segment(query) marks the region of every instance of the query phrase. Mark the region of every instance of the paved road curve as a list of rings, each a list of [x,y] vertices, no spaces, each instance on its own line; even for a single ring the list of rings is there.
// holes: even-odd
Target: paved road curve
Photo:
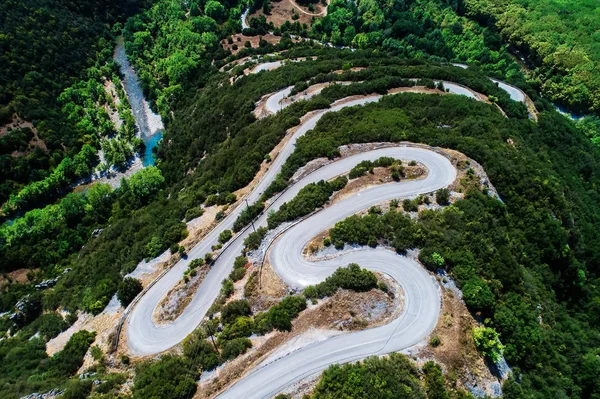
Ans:
[[[385,326],[337,337],[306,347],[255,371],[224,393],[225,398],[267,397],[300,378],[321,370],[330,364],[358,359],[373,354],[387,353],[409,347],[422,339],[431,331],[439,315],[440,297],[436,283],[417,263],[383,249],[354,251],[333,261],[309,263],[302,258],[301,249],[311,237],[342,219],[383,200],[429,192],[448,185],[454,180],[457,171],[445,157],[427,149],[410,147],[392,147],[362,153],[337,161],[319,169],[295,184],[273,203],[270,209],[276,209],[284,202],[291,200],[303,186],[311,182],[329,178],[348,171],[362,160],[374,160],[382,156],[416,160],[426,165],[430,172],[425,179],[388,184],[368,189],[320,212],[311,218],[293,227],[272,247],[271,260],[277,273],[291,286],[298,287],[321,281],[338,267],[354,261],[374,271],[387,273],[402,285],[406,298],[405,310],[399,318]],[[189,252],[188,259],[182,260],[147,292],[132,311],[127,322],[128,345],[132,353],[138,355],[150,355],[166,350],[182,341],[198,325],[220,290],[220,283],[230,273],[235,257],[239,255],[248,231],[243,232],[231,241],[206,277],[189,305],[177,320],[167,325],[157,326],[152,322],[152,313],[161,299],[180,278],[191,260],[203,256],[217,240],[219,233],[231,227],[242,209],[238,208]],[[264,177],[248,196],[248,202],[255,202],[281,169],[284,162],[294,150],[296,139],[312,129],[325,113],[337,111],[345,107],[378,101],[381,96],[372,96],[336,105],[317,113],[303,123],[281,151]],[[265,225],[266,215],[258,221],[258,225]]]
[[[321,371],[332,364],[352,361],[372,355],[380,355],[405,349],[419,342],[431,332],[438,320],[441,300],[437,283],[418,263],[388,250],[367,248],[347,253],[332,260],[317,262],[309,262],[303,258],[302,251],[312,237],[330,227],[336,222],[379,202],[403,196],[415,196],[421,193],[430,192],[450,184],[455,179],[455,169],[446,158],[429,150],[409,147],[394,147],[364,153],[324,167],[296,184],[301,187],[309,182],[331,177],[354,166],[358,159],[375,159],[381,156],[416,160],[426,165],[430,172],[424,180],[388,184],[371,188],[327,208],[289,229],[273,246],[270,259],[275,271],[292,287],[300,288],[322,281],[339,267],[354,262],[373,271],[385,273],[400,283],[405,293],[405,308],[400,317],[381,327],[334,337],[305,347],[252,372],[224,392],[219,398],[270,398],[294,382]]]

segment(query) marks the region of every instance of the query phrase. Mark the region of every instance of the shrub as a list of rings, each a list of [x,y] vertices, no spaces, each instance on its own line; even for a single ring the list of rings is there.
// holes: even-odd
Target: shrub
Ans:
[[[377,287],[377,279],[373,273],[365,269],[361,269],[359,265],[352,263],[346,267],[339,268],[323,282],[313,286],[306,287],[304,291],[305,296],[310,299],[317,298],[321,298],[332,295],[336,292],[338,288],[349,289],[360,292],[369,290]]]
[[[245,247],[249,250],[255,250],[259,248],[262,241],[266,235],[268,231],[268,229],[264,227],[259,227],[256,231],[249,234],[244,241]]]
[[[202,216],[204,212],[202,208],[199,206],[191,208],[190,208],[186,211],[185,216],[185,218],[186,222]]]
[[[230,274],[229,278],[234,281],[238,281],[243,278],[246,272],[245,266],[248,262],[248,258],[242,255],[241,255],[237,257],[236,258],[234,262],[233,269],[233,270]]]
[[[32,328],[37,330],[40,334],[42,336],[49,340],[57,336],[57,335],[68,327],[68,323],[56,312],[43,314],[34,321],[30,326]]]
[[[133,398],[150,398],[173,399],[192,396],[196,391],[197,387],[195,379],[197,373],[189,373],[193,370],[191,361],[183,357],[167,355],[156,361],[143,363],[136,367],[136,374],[133,387]]]
[[[241,230],[259,215],[264,209],[264,202],[257,202],[253,204],[244,208],[240,213],[233,226],[233,231],[238,232]]]
[[[418,204],[418,199],[408,200],[410,199],[405,199],[403,202],[403,207],[404,211],[409,212],[417,212],[419,203]]]
[[[79,380],[81,379],[70,379],[65,388],[64,393],[60,397],[63,399],[84,399],[88,397],[92,388],[93,384],[92,379]]]
[[[190,269],[194,269],[204,265],[205,261],[204,258],[198,258],[191,261],[188,267]]]
[[[229,324],[235,321],[239,317],[243,316],[247,316],[251,314],[251,310],[249,302],[244,299],[242,300],[237,300],[229,302],[228,304],[224,306],[221,312],[221,319],[224,324]]]
[[[224,298],[227,298],[233,294],[234,290],[234,286],[232,281],[228,279],[224,279],[226,280],[223,280],[222,287],[220,293]]]
[[[499,361],[504,349],[503,345],[499,342],[499,335],[494,328],[487,327],[477,327],[473,329],[473,337],[477,348],[483,356],[495,362]]]
[[[300,312],[306,308],[306,299],[302,296],[292,296],[285,298],[278,304],[270,308],[268,311],[260,313],[254,318],[254,331],[258,334],[264,334],[276,329],[280,331],[287,331],[291,330],[292,326],[291,322]]]
[[[435,195],[436,201],[439,205],[444,206],[449,204],[450,197],[450,193],[448,189],[447,188],[443,188],[438,190],[437,190]]]
[[[223,244],[227,242],[232,238],[233,234],[231,230],[225,230],[221,232],[218,239],[219,243]]]
[[[90,353],[95,361],[100,361],[104,358],[104,354],[100,348],[96,345],[92,347],[91,346]]]
[[[462,288],[463,298],[466,304],[471,308],[477,310],[483,310],[492,308],[495,301],[494,295],[489,288],[486,282],[479,278],[472,278],[466,282]]]
[[[374,356],[358,362],[344,365],[333,365],[324,371],[321,379],[314,390],[311,399],[341,398],[378,398],[387,399],[392,398],[415,399],[422,399],[426,397],[420,383],[418,370],[414,367],[406,356],[397,353],[393,353],[388,357],[381,358]]]
[[[244,296],[248,298],[252,297],[255,294],[258,287],[259,280],[258,275],[258,271],[254,271],[249,277],[245,285],[244,290]]]
[[[197,334],[192,334],[183,342],[183,354],[192,362],[194,366],[199,367],[204,371],[211,371],[219,365],[219,355],[212,343],[208,342],[204,337]]]
[[[223,341],[230,340],[236,338],[246,337],[251,335],[254,329],[254,322],[252,318],[244,316],[242,317],[238,317],[230,324],[226,324],[223,330],[219,335],[218,339],[219,343]]]
[[[221,353],[223,360],[228,360],[233,359],[238,356],[245,353],[248,349],[252,347],[251,341],[247,338],[237,338],[224,342],[222,346],[222,351]]]
[[[338,191],[347,185],[347,177],[341,176],[330,182],[326,182],[322,180],[316,183],[311,183],[302,188],[296,196],[290,201],[281,205],[278,211],[268,216],[268,225],[269,229],[274,229],[283,222],[290,221],[309,214],[326,203],[329,199],[333,192]]]
[[[228,278],[234,282],[236,282],[240,280],[245,276],[246,270],[246,269],[242,267],[243,268],[233,269]]]
[[[446,391],[444,378],[442,372],[441,367],[432,361],[427,361],[423,367],[423,371],[426,391],[428,399],[448,399],[449,397],[448,392]]]
[[[117,297],[123,306],[125,307],[141,292],[143,288],[141,283],[136,278],[126,277],[121,283],[118,288],[117,293]]]
[[[63,350],[57,353],[50,359],[48,368],[47,377],[67,377],[73,375],[81,366],[83,362],[83,358],[88,350],[95,337],[95,333],[82,330],[83,331],[76,332],[69,340]]]
[[[445,259],[441,255],[430,248],[424,248],[419,254],[418,258],[425,267],[430,270],[434,271],[444,266],[445,264]]]

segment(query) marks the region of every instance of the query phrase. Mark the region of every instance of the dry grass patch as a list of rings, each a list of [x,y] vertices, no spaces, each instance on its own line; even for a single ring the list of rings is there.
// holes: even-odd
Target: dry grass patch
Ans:
[[[464,303],[454,292],[448,289],[443,289],[442,309],[436,327],[432,333],[430,343],[422,350],[424,357],[433,357],[447,372],[451,380],[455,380],[458,388],[467,389],[464,383],[483,387],[487,387],[498,380],[491,373],[484,360],[478,352],[475,346],[471,330],[478,325]],[[430,344],[434,338],[439,339],[439,344],[435,347]]]

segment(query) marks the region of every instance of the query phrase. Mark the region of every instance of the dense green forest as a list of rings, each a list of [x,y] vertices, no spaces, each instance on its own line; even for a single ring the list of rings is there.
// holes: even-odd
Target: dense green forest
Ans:
[[[154,104],[157,110],[165,119],[169,120],[171,103],[176,100],[188,89],[205,80],[211,67],[211,62],[214,58],[219,59],[226,55],[218,43],[220,39],[241,29],[240,16],[245,6],[236,0],[225,1],[223,5],[217,1],[195,1],[188,2],[157,1],[148,10],[129,19],[125,25],[124,34],[127,53],[136,69],[148,99]]]
[[[493,76],[501,76],[515,83],[523,83],[524,77],[508,50],[505,41],[524,55],[532,67],[530,82],[539,87],[548,98],[576,112],[598,112],[600,108],[600,79],[596,70],[600,61],[600,52],[597,21],[600,16],[600,6],[592,0],[572,3],[549,0],[533,2],[514,0],[419,0],[384,2],[365,0],[350,2],[335,0],[330,3],[327,16],[313,24],[310,34],[314,37],[338,45],[351,45],[358,48],[370,48],[377,46],[402,56],[441,59],[475,65]]]
[[[115,69],[110,63],[113,50],[111,27],[114,23],[135,12],[143,5],[143,1],[115,1],[103,2],[27,0],[23,1],[4,1],[0,6],[0,63],[3,67],[0,79],[0,126],[12,124],[14,117],[33,125],[22,128],[20,123],[8,129],[0,140],[0,203],[4,204],[11,194],[20,194],[2,207],[4,215],[16,210],[42,205],[57,197],[57,193],[76,178],[87,176],[97,160],[86,157],[84,162],[77,163],[76,159],[85,144],[91,144],[99,150],[98,138],[105,134],[108,117],[89,102],[84,102],[83,94],[97,100],[103,77],[111,77]],[[24,135],[31,135],[34,129],[41,145],[28,145]],[[76,163],[75,168],[65,170],[65,163]],[[76,97],[63,93],[70,86]],[[88,118],[75,117],[74,112],[80,115],[84,110]],[[33,188],[28,185],[33,182],[37,183]],[[77,106],[86,108],[77,111]]]
[[[360,142],[383,141],[416,141],[459,150],[480,162],[497,188],[504,203],[474,192],[442,212],[423,212],[417,223],[399,213],[374,214],[361,218],[354,217],[337,225],[330,235],[333,243],[353,242],[365,245],[383,238],[401,253],[410,248],[422,248],[421,257],[425,265],[448,268],[466,291],[480,293],[466,299],[472,311],[480,311],[499,332],[506,349],[506,357],[521,375],[521,385],[509,385],[525,397],[587,397],[600,389],[592,375],[597,374],[596,348],[600,339],[598,313],[598,234],[597,151],[568,121],[553,112],[542,113],[538,125],[515,118],[505,122],[487,106],[458,98],[416,95],[397,95],[385,98],[379,103],[325,115],[314,130],[298,140],[296,151],[287,162],[293,169],[316,157],[331,156],[339,145]],[[430,259],[433,252],[441,256],[442,264]]]
[[[600,17],[600,4],[592,0],[569,2],[550,0],[531,2],[519,0],[464,0],[460,12],[501,34],[503,39],[520,51],[532,66],[532,78],[540,82],[543,92],[552,100],[579,112],[592,111],[599,114],[600,108],[600,78],[597,70],[600,64],[600,33],[597,28]]]
[[[493,97],[510,118],[505,119],[494,107],[460,97],[405,94],[386,97],[379,103],[326,115],[314,130],[298,141],[296,149],[262,200],[283,189],[297,168],[318,157],[336,158],[342,144],[378,141],[414,141],[458,150],[482,163],[504,202],[475,191],[440,211],[425,211],[413,220],[396,210],[347,219],[330,231],[333,245],[387,243],[400,252],[419,247],[421,260],[428,268],[445,267],[462,287],[469,309],[482,315],[490,332],[498,332],[515,375],[504,384],[505,398],[594,398],[600,395],[600,375],[599,206],[598,197],[600,122],[593,116],[575,124],[558,115],[537,90],[550,99],[579,112],[599,110],[597,4],[588,1],[575,4],[555,2],[414,0],[394,2],[332,0],[327,16],[315,22],[309,32],[298,23],[276,28],[276,35],[293,32],[358,50],[325,49],[313,43],[294,45],[285,34],[276,46],[261,40],[260,49],[243,49],[237,57],[286,51],[279,59],[318,55],[318,59],[287,65],[271,72],[247,76],[229,84],[229,76],[216,69],[234,58],[218,42],[241,30],[240,17],[246,1],[158,1],[94,2],[30,0],[0,4],[0,126],[13,122],[13,115],[28,123],[4,131],[0,138],[0,200],[2,221],[13,218],[0,226],[0,272],[31,269],[31,281],[59,277],[54,288],[39,291],[30,283],[7,283],[0,294],[0,312],[13,311],[20,300],[17,317],[0,319],[0,387],[2,397],[16,398],[31,392],[67,386],[65,397],[84,397],[92,388],[91,381],[67,381],[80,366],[94,335],[84,331],[74,335],[64,350],[48,358],[44,344],[72,324],[78,310],[99,314],[116,292],[125,304],[140,290],[139,283],[122,280],[141,260],[154,258],[188,235],[184,222],[202,214],[201,206],[234,202],[231,193],[249,183],[270,151],[308,110],[327,108],[333,101],[350,95],[386,93],[388,89],[416,85],[409,77],[428,87],[436,79],[451,80]],[[244,277],[246,258],[239,257],[210,313],[220,313],[224,328],[216,338],[210,324],[197,329],[183,344],[183,356],[169,356],[137,366],[133,397],[179,397],[194,393],[197,376],[250,349],[249,335],[291,329],[291,321],[306,307],[306,299],[328,296],[339,287],[362,290],[376,286],[375,277],[354,265],[261,313],[253,314],[245,301],[227,302],[235,282]],[[114,38],[123,31],[127,52],[152,105],[168,123],[156,164],[123,181],[118,189],[96,184],[83,193],[67,193],[71,184],[98,168],[121,167],[140,146],[127,102],[116,105],[103,86],[110,79],[123,100],[117,66],[112,60]],[[461,397],[459,392],[446,392],[439,367],[428,363],[420,372],[400,355],[328,369],[311,397],[338,397],[351,387],[363,397],[387,397],[370,383],[372,377],[419,397]],[[347,86],[333,85],[311,100],[296,103],[276,115],[257,121],[251,113],[261,96],[294,84],[298,87],[337,80],[355,82]],[[313,211],[346,182],[342,180],[310,186],[269,219],[269,228]],[[540,114],[538,125],[527,119],[527,110],[488,80],[489,75],[517,84],[533,99]],[[503,40],[522,52],[534,67],[527,80]],[[237,231],[264,208],[259,201],[237,222]],[[273,28],[257,18],[245,34],[263,34]],[[261,228],[246,241],[249,248],[256,248],[267,231]],[[116,109],[124,123],[117,131],[105,110]],[[107,377],[106,393],[124,381]],[[467,70],[447,65],[448,60],[474,65]],[[102,148],[107,162],[100,166],[96,153]],[[414,210],[418,201],[408,201],[403,210]],[[185,272],[191,277],[201,261]]]
[[[386,99],[380,104],[327,115],[314,131],[301,140],[279,179],[285,186],[289,173],[316,156],[336,157],[338,145],[351,142],[411,140],[458,149],[482,162],[512,212],[530,211],[515,230],[517,235],[534,236],[528,244],[527,257],[514,261],[538,279],[538,272],[543,276],[537,296],[547,301],[545,309],[553,309],[563,302],[559,316],[544,319],[557,330],[554,348],[564,344],[556,319],[583,332],[567,347],[573,351],[572,363],[551,352],[548,356],[563,373],[563,386],[584,387],[571,379],[586,348],[591,348],[596,332],[595,327],[584,330],[579,318],[598,301],[595,290],[596,193],[581,187],[594,187],[596,179],[596,153],[588,139],[568,121],[554,113],[543,99],[534,96],[542,113],[538,126],[529,121],[521,104],[513,102],[483,75],[475,71],[437,65],[415,60],[403,61],[367,51],[326,50],[305,47],[291,50],[290,54],[301,56],[311,52],[320,54],[319,60],[291,64],[272,72],[245,77],[232,86],[221,84],[229,77],[216,75],[193,97],[179,103],[165,136],[168,145],[160,146],[160,167],[148,169],[116,190],[100,185],[83,194],[71,194],[55,205],[30,212],[10,226],[2,226],[10,245],[4,248],[5,268],[47,266],[54,274],[71,267],[54,288],[29,297],[33,305],[21,325],[26,326],[43,310],[49,311],[61,305],[72,311],[81,309],[94,313],[101,311],[118,288],[123,275],[132,270],[140,260],[155,257],[185,236],[185,225],[181,222],[204,202],[219,200],[214,194],[232,192],[251,181],[260,164],[289,128],[298,124],[300,116],[310,110],[327,107],[333,100],[350,95],[383,92],[389,88],[410,85],[407,77],[442,78],[465,84],[481,92],[496,95],[501,105],[513,115],[507,120],[493,107],[464,98],[449,96],[396,95]],[[315,77],[315,82],[341,78],[358,82],[348,86],[332,86],[310,101],[297,103],[276,115],[256,122],[250,113],[254,103],[264,94]],[[3,307],[8,310],[31,286],[12,284],[13,290],[3,294]],[[365,71],[328,74],[346,64],[370,67]],[[228,350],[241,353],[246,344],[240,336]],[[107,222],[111,223],[96,238],[91,238],[91,231]],[[548,389],[556,392],[564,387],[549,378]],[[547,158],[555,165],[569,165],[564,169],[548,170]],[[572,232],[556,223],[573,220]],[[567,243],[570,249],[567,266],[562,254]],[[520,151],[514,150],[505,142],[510,136]],[[549,272],[537,271],[544,263],[550,265]],[[545,372],[552,377],[556,370],[551,368]],[[8,324],[3,329],[24,328]],[[85,242],[85,247],[79,255],[74,255]],[[544,353],[548,345],[535,348]],[[14,340],[3,343],[12,348]],[[527,374],[529,363],[521,367]],[[240,273],[230,276],[236,281]],[[564,144],[556,149],[556,141]],[[207,156],[198,161],[206,150]]]

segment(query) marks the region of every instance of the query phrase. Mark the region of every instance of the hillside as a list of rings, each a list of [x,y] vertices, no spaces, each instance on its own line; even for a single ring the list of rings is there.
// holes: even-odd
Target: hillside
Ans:
[[[309,3],[172,2],[158,1],[86,8],[73,3],[5,3],[1,8],[2,34],[6,69],[0,95],[5,118],[13,126],[0,137],[3,167],[0,238],[0,397],[19,398],[36,392],[68,398],[299,397],[465,398],[501,395],[506,398],[593,398],[599,394],[600,291],[599,278],[600,152],[595,139],[596,120],[591,117],[577,123],[557,112],[551,99],[576,111],[593,111],[594,80],[592,55],[557,73],[557,57],[527,53],[536,70],[525,72],[512,56],[513,45],[524,51],[553,31],[552,54],[564,53],[559,40],[594,55],[593,44],[542,17],[560,5],[537,5],[531,14],[512,11],[520,5],[469,0],[464,4],[419,0],[389,5],[368,0],[356,2]],[[166,126],[155,152],[156,164],[128,174],[116,183],[78,184],[92,174],[115,169],[142,151],[130,90],[112,53],[120,35],[143,94]],[[321,14],[305,24],[281,21],[289,10],[268,18],[269,12],[288,8]],[[582,2],[561,24],[574,27],[591,5]],[[21,31],[36,32],[41,32],[31,47],[13,38]],[[520,15],[522,42],[515,42],[513,15]],[[241,18],[249,7],[246,29]]]

